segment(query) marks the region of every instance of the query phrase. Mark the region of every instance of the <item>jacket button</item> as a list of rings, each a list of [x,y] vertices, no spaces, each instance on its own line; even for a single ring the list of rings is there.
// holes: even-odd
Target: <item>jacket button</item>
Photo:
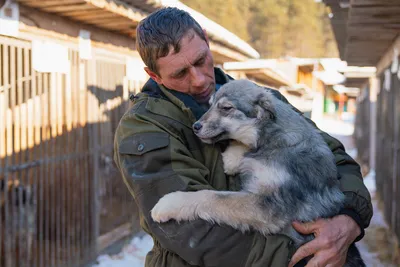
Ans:
[[[144,150],[144,145],[143,144],[139,144],[137,150],[138,148],[139,153],[140,152]]]

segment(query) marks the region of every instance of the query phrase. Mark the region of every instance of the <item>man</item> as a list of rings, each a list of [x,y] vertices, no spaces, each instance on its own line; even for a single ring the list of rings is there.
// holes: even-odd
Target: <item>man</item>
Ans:
[[[275,267],[293,265],[307,256],[314,255],[308,266],[340,266],[344,264],[346,252],[350,244],[362,237],[364,228],[368,226],[372,213],[372,208],[369,194],[363,183],[358,164],[346,154],[341,143],[325,133],[321,133],[335,155],[342,188],[346,196],[346,206],[338,216],[328,220],[319,220],[313,223],[293,223],[297,230],[304,233],[314,233],[315,239],[298,249],[296,253],[290,239],[282,234],[265,237],[256,232],[242,233],[227,226],[214,225],[202,220],[177,223],[173,221],[161,224],[152,221],[150,211],[162,196],[173,191],[191,191],[203,189],[226,190],[239,190],[238,180],[232,177],[225,176],[221,156],[222,145],[208,145],[201,142],[192,132],[192,125],[207,109],[207,103],[211,95],[220,85],[229,81],[229,77],[214,66],[207,35],[193,18],[185,12],[174,8],[165,8],[150,15],[139,24],[137,30],[137,48],[146,66],[145,70],[151,78],[144,86],[141,93],[135,96],[134,104],[122,118],[115,135],[115,161],[140,210],[141,226],[154,238],[154,247],[146,257],[146,266],[171,266],[175,267],[188,266],[246,267],[271,266]],[[287,101],[279,92],[273,91],[283,101]]]

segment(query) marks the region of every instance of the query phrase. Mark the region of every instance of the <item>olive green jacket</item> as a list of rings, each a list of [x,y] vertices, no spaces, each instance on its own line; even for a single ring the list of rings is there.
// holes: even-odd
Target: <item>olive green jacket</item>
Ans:
[[[151,219],[150,212],[153,207],[162,196],[173,191],[191,191],[205,189],[240,191],[238,180],[224,175],[220,146],[203,144],[192,132],[192,125],[201,114],[201,110],[190,101],[184,104],[185,96],[157,85],[153,80],[149,80],[140,94],[136,95],[131,108],[124,114],[116,131],[114,144],[115,154],[114,159],[122,175],[123,179],[139,207],[142,228],[153,237],[155,245],[146,258],[146,267],[181,267],[186,266],[247,267],[286,266],[295,249],[290,239],[282,235],[277,235],[265,237],[256,232],[243,233],[227,226],[214,225],[202,220],[177,223],[173,221],[161,224],[156,223]],[[342,189],[346,196],[346,207],[342,212],[353,217],[362,228],[368,227],[372,214],[372,207],[369,193],[363,183],[359,165],[351,157],[346,154],[343,145],[337,140],[325,133],[320,133],[335,155]],[[230,79],[219,69],[215,69],[217,84],[225,83]],[[273,90],[276,96],[287,102],[285,98],[277,91]]]

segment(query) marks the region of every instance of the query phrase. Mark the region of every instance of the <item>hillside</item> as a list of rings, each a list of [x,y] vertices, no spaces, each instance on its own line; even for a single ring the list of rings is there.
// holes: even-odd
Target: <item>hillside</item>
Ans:
[[[202,13],[211,19],[220,24],[240,37],[251,45],[261,54],[263,58],[273,58],[287,55],[299,57],[337,57],[338,55],[336,44],[330,27],[328,14],[325,6],[321,3],[317,3],[313,0],[204,0],[200,1],[196,0],[181,0],[181,2]]]

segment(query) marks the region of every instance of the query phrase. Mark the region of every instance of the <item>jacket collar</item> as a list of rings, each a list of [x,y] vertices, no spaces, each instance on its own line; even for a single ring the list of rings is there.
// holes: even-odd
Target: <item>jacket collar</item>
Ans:
[[[208,107],[198,104],[192,96],[173,90],[169,89],[162,85],[157,84],[155,81],[150,78],[143,87],[142,92],[150,96],[150,97],[161,98],[170,102],[180,108],[183,112],[187,114],[192,121],[198,120],[203,114],[207,111]],[[216,89],[218,90],[220,86],[234,79],[226,74],[219,68],[215,67],[214,70],[216,82]]]

